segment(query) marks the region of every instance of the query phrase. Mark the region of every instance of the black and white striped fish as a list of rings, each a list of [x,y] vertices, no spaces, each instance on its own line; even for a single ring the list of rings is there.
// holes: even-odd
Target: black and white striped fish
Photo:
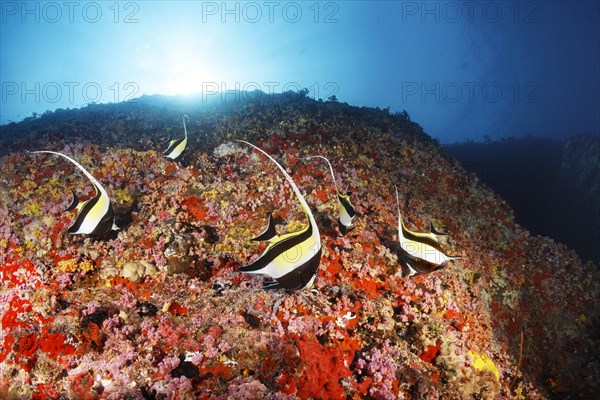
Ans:
[[[45,153],[58,155],[66,159],[83,172],[90,181],[94,187],[95,193],[94,197],[83,202],[79,202],[74,192],[72,201],[68,208],[64,211],[77,210],[77,215],[73,224],[68,228],[68,232],[72,234],[80,234],[101,236],[118,229],[114,220],[114,213],[110,199],[105,189],[86,169],[73,159],[61,153],[52,151],[35,151],[30,153],[36,154]]]
[[[240,271],[250,274],[264,274],[275,280],[262,286],[266,289],[277,289],[281,288],[291,290],[310,288],[315,280],[320,263],[320,259],[322,250],[319,230],[311,211],[295,183],[286,171],[274,158],[258,147],[246,141],[237,140],[254,148],[264,154],[277,166],[291,186],[303,209],[308,221],[308,225],[299,231],[281,235],[277,235],[272,217],[270,214],[267,228],[258,236],[251,240],[268,241],[268,246],[257,260],[249,265],[240,267]]]
[[[434,265],[440,265],[450,260],[455,260],[461,258],[460,256],[453,256],[447,255],[441,248],[434,233],[421,233],[413,232],[407,229],[403,222],[400,210],[398,191],[396,186],[396,192],[398,215],[398,235],[401,248],[410,256],[416,259],[422,260]]]
[[[187,115],[183,115],[184,137],[179,139],[171,139],[170,134],[168,141],[168,146],[164,153],[165,157],[174,160],[178,158],[182,153],[185,149],[187,144],[187,134],[186,121]]]

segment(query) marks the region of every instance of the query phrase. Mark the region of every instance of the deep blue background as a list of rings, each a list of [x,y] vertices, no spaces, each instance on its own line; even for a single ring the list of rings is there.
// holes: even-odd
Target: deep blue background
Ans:
[[[312,97],[327,99],[330,95],[354,105],[389,107],[392,112],[405,110],[433,136],[445,142],[488,136],[495,138],[526,135],[560,138],[583,132],[599,133],[600,97],[600,7],[596,1],[547,2],[543,1],[373,2],[193,2],[22,2],[4,1],[0,3],[0,107],[0,124],[20,120],[34,112],[82,106],[89,102],[115,102],[146,94],[186,94],[204,91],[207,99],[218,97],[215,90],[260,89],[267,93],[307,87]],[[237,101],[230,94],[223,101]]]

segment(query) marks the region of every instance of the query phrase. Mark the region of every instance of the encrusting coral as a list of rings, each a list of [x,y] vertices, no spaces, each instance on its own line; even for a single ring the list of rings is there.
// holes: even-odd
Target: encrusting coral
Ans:
[[[596,266],[581,263],[576,254],[548,238],[534,237],[517,225],[507,204],[446,155],[407,115],[308,99],[301,94],[288,93],[262,100],[184,109],[145,103],[98,105],[48,115],[2,128],[3,154],[0,163],[0,323],[0,397],[44,399],[75,398],[203,399],[296,398],[355,399],[413,399],[598,397],[600,377],[599,307],[600,277]],[[302,191],[321,234],[322,253],[313,291],[259,291],[263,280],[241,273],[239,268],[256,260],[268,244],[247,241],[265,229],[265,216],[272,212],[276,232],[297,232],[307,220],[290,186],[257,155],[232,139],[251,141],[279,161]],[[63,214],[75,186],[82,201],[94,196],[94,187],[80,178],[69,164],[36,159],[24,150],[48,149],[72,156],[103,185],[114,203],[115,222],[122,230],[103,238],[67,234],[75,213]],[[403,222],[411,232],[428,232],[430,223],[444,228],[444,251],[464,256],[436,272],[407,278],[402,263],[405,256],[399,242],[394,185],[398,185]],[[337,208],[327,168],[302,159],[319,153],[334,163],[336,176],[353,194],[354,230],[338,237]],[[187,114],[188,144],[175,163],[161,155],[162,131],[181,132],[181,114]]]

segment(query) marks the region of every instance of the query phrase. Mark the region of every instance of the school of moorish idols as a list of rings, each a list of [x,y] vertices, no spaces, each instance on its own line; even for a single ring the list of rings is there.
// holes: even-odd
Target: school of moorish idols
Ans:
[[[158,109],[150,104],[97,106],[51,114],[2,128],[5,153],[0,164],[0,242],[2,323],[0,395],[7,398],[144,398],[148,399],[195,398],[366,398],[385,399],[486,398],[583,398],[599,394],[600,358],[598,327],[599,270],[550,238],[534,237],[516,224],[509,206],[447,155],[404,113],[392,115],[385,111],[312,100],[290,93],[267,101],[188,110]],[[167,131],[167,144],[154,143]]]

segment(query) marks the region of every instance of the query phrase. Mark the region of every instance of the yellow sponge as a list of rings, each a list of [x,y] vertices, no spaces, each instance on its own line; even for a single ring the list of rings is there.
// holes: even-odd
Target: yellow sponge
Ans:
[[[499,371],[493,362],[486,354],[482,353],[474,353],[470,351],[468,353],[472,360],[473,367],[478,371],[482,372],[485,371],[492,373],[496,378],[498,381],[500,377]]]

